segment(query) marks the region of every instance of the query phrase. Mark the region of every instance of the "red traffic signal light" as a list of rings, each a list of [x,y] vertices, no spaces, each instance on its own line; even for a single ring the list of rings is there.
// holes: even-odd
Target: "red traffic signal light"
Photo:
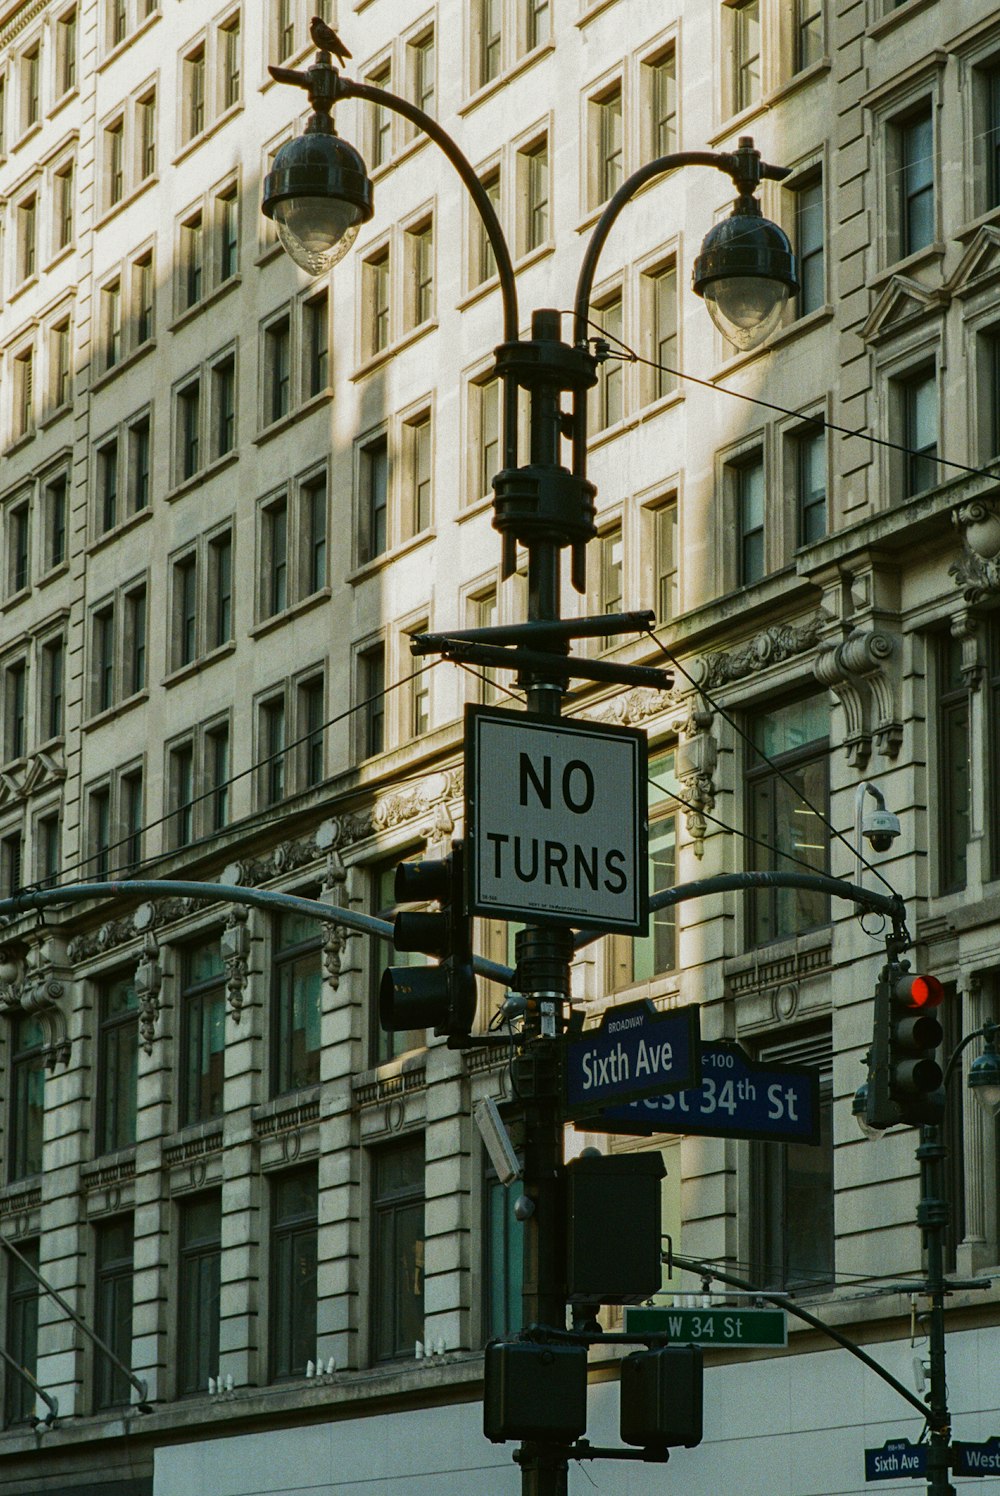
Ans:
[[[894,986],[894,996],[897,1002],[913,1010],[921,1010],[939,1007],[944,998],[944,987],[938,979],[932,976],[907,973],[897,979]]]

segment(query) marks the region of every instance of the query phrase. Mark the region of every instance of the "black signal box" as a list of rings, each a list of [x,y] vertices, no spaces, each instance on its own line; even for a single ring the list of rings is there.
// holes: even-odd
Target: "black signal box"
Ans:
[[[624,1443],[650,1450],[680,1446],[693,1447],[701,1442],[703,1431],[703,1354],[700,1346],[667,1346],[635,1353],[622,1361],[620,1389],[620,1435]]]
[[[567,1296],[570,1301],[610,1304],[640,1302],[660,1291],[662,1285],[661,1182],[666,1173],[661,1154],[654,1152],[583,1156],[566,1166],[567,1218]]]
[[[585,1432],[587,1417],[587,1351],[585,1346],[492,1341],[485,1349],[484,1434],[492,1441],[521,1440],[571,1443]]]

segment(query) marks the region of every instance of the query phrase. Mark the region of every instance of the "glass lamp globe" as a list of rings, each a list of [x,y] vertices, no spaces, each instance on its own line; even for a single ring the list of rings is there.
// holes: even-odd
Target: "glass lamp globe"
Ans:
[[[863,1135],[871,1141],[877,1141],[884,1136],[884,1129],[872,1127],[867,1121],[868,1086],[866,1081],[856,1091],[852,1104],[852,1112]]]
[[[324,273],[350,250],[360,226],[373,215],[373,190],[363,159],[355,148],[336,134],[327,115],[312,115],[304,133],[283,145],[276,154],[271,171],[265,176],[262,211],[275,222],[279,240],[291,258],[311,275]]]
[[[726,338],[742,350],[750,350],[762,344],[778,324],[789,295],[798,290],[794,256],[788,238],[778,226],[762,217],[757,200],[747,195],[739,197],[731,216],[716,224],[707,235],[694,265],[693,288],[704,299],[713,321]]]
[[[1000,1056],[997,1052],[993,1036],[987,1038],[985,1050],[970,1066],[967,1077],[967,1085],[990,1115],[1000,1114]]]

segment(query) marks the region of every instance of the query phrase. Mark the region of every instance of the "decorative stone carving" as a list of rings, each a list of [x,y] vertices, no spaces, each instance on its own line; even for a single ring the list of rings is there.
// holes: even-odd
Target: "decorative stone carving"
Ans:
[[[156,1025],[160,1009],[159,996],[162,984],[162,968],[159,961],[159,946],[155,933],[149,929],[143,942],[142,954],[135,973],[134,983],[139,1009],[138,1021],[140,1041],[145,1054],[151,1054]]]
[[[844,641],[824,644],[814,665],[815,677],[833,692],[844,708],[847,722],[844,744],[848,761],[854,768],[863,769],[870,759],[873,740],[880,756],[896,758],[902,741],[902,726],[896,704],[896,678],[900,653],[892,636],[882,631],[854,629]]]
[[[345,926],[330,921],[323,923],[323,937],[322,952],[325,977],[332,991],[337,991],[342,967],[341,958],[349,933]],[[334,843],[328,854],[320,901],[342,909],[345,901],[346,870],[338,849]]]
[[[235,1023],[240,1024],[249,971],[250,931],[248,927],[249,909],[246,905],[234,904],[229,907],[229,915],[220,939],[222,959],[227,971],[227,995],[230,1013]]]
[[[4,770],[0,775],[0,805],[16,803],[27,799],[33,794],[65,779],[66,772],[61,753],[45,752],[31,754],[17,771]]]
[[[44,1038],[44,1059],[47,1070],[53,1071],[57,1064],[68,1064],[70,1049],[67,1024],[62,1002],[66,994],[69,977],[65,944],[61,938],[43,927],[38,938],[22,943],[12,943],[0,948],[0,1007],[11,1016],[22,1013],[33,1015],[41,1022]]]
[[[662,692],[649,688],[636,688],[617,696],[599,710],[586,713],[589,720],[627,726],[638,725],[670,708],[676,702],[678,695],[677,689]]]
[[[106,921],[95,931],[75,937],[70,943],[68,951],[70,961],[74,963],[104,954],[117,946],[131,942],[144,933],[183,917],[199,907],[200,901],[185,897],[166,897],[141,904],[133,911],[119,919]]]
[[[738,650],[695,657],[689,673],[698,687],[709,690],[744,678],[813,648],[818,642],[824,619],[822,614],[818,613],[802,624],[788,623],[770,626]]]
[[[682,730],[682,736],[678,743],[675,762],[677,776],[683,784],[687,803],[686,823],[696,857],[702,859],[707,828],[706,814],[713,810],[715,803],[714,773],[717,765],[717,744],[710,731],[715,717],[701,698],[696,698]]]
[[[448,771],[430,774],[414,784],[408,785],[376,800],[371,813],[371,827],[374,832],[385,830],[407,821],[422,818],[437,804],[446,802],[461,795],[463,782],[462,770],[457,767]]]

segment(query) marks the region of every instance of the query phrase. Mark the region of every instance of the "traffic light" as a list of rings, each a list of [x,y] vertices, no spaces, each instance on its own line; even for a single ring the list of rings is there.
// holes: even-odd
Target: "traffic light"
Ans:
[[[467,1038],[475,1015],[477,993],[472,950],[472,919],[465,913],[463,854],[462,842],[455,841],[450,855],[444,859],[403,862],[397,866],[394,883],[396,903],[439,903],[438,912],[404,911],[395,916],[393,942],[397,951],[414,951],[439,958],[440,965],[393,967],[384,970],[379,989],[379,1014],[381,1027],[389,1033],[431,1027],[458,1047]]]
[[[934,1011],[944,999],[944,988],[936,977],[912,973],[906,961],[889,963],[882,971],[875,993],[875,1018],[870,1064],[866,1117],[868,1126],[879,1131],[899,1123],[914,1125],[939,1121],[943,1110],[943,1072],[935,1056],[943,1038],[943,1029]]]

